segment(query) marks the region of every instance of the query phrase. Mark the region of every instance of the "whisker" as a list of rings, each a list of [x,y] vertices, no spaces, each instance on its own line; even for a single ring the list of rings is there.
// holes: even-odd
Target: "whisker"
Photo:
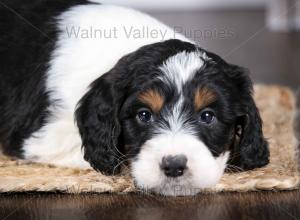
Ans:
[[[227,167],[229,170],[230,171],[234,171],[232,172],[239,171],[243,171],[243,169],[239,167],[234,165],[228,164]]]
[[[130,159],[126,159],[124,160],[123,160],[116,165],[113,169],[113,176],[115,174],[115,170],[121,165],[127,161],[131,160]]]

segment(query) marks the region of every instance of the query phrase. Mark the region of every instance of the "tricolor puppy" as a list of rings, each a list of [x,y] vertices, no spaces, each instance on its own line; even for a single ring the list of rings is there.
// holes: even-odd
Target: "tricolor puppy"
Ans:
[[[197,193],[201,189],[214,186],[218,182],[226,167],[231,165],[245,170],[263,166],[268,163],[269,151],[262,132],[262,122],[257,108],[252,97],[252,83],[244,69],[227,63],[218,56],[203,49],[158,21],[142,13],[126,8],[87,2],[83,0],[61,1],[34,1],[29,5],[21,2],[2,5],[0,11],[0,141],[5,154],[33,161],[71,167],[87,168],[91,167],[106,174],[117,174],[121,164],[127,162],[137,187],[166,195],[189,195]],[[136,30],[141,30],[145,27],[163,34],[139,37]]]

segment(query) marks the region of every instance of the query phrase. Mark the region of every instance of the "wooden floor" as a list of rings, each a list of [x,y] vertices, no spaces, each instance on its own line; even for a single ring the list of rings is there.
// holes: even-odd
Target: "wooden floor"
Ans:
[[[168,198],[145,195],[71,195],[55,194],[0,194],[0,220],[13,219],[70,219],[74,220],[81,219],[181,219],[189,220],[194,219],[277,219],[300,219],[300,191],[291,191],[289,192],[266,192],[244,193],[225,193],[210,195],[201,195],[189,198]],[[183,27],[189,30],[208,30],[218,32],[211,37],[206,36],[194,39],[205,48],[219,54],[229,61],[249,68],[253,79],[257,82],[282,84],[295,88],[300,86],[300,73],[299,69],[300,53],[300,34],[294,33],[269,33],[264,26],[264,11],[222,11],[220,12],[193,12],[151,13],[156,17],[168,24],[175,27]],[[225,36],[221,34],[221,30],[232,31],[233,35],[226,32]]]
[[[232,220],[251,219],[281,219],[285,220],[292,219],[300,219],[300,191],[291,191],[287,192],[222,193],[211,195],[200,195],[193,197],[181,197],[175,198],[146,195],[102,195],[93,194],[89,195],[38,194],[22,194],[0,195],[0,220],[47,219],[62,219],[66,220],[89,219],[93,220],[96,219],[140,219],[144,220],[151,219],[159,219],[163,220],[176,219],[192,220],[193,219],[203,219],[207,220],[212,219]]]

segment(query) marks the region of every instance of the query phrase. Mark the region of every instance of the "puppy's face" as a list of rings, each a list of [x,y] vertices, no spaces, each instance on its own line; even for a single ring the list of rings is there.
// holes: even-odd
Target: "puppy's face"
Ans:
[[[251,82],[240,68],[228,64],[217,56],[188,43],[174,40],[147,46],[121,60],[113,70],[107,75],[107,79],[94,83],[95,90],[92,89],[82,101],[81,106],[77,111],[77,118],[83,141],[85,152],[85,157],[95,168],[108,173],[115,170],[119,163],[126,159],[115,152],[122,151],[130,162],[131,171],[136,184],[140,188],[167,195],[193,195],[202,189],[214,186],[220,179],[229,160],[234,164],[242,168],[249,169],[265,165],[268,160],[268,154],[267,145],[262,135],[260,118],[251,96]],[[97,113],[94,118],[85,119],[83,113],[89,114],[89,110],[93,112],[97,107]],[[240,144],[236,145],[237,127],[241,127]],[[90,136],[92,132],[96,136],[101,137],[104,141]],[[93,126],[93,130],[87,122],[88,119]],[[115,81],[112,85],[108,81]],[[92,98],[97,94],[99,98]],[[98,102],[98,106],[92,105]],[[88,134],[86,130],[89,125]],[[102,141],[102,145],[97,144]]]
[[[123,105],[121,111],[120,118],[122,126],[124,144],[127,155],[132,157],[132,173],[136,183],[139,187],[165,194],[192,194],[202,188],[210,187],[216,184],[222,175],[226,166],[234,136],[236,120],[238,116],[230,107],[239,104],[233,99],[238,95],[235,91],[227,87],[231,83],[226,81],[217,65],[203,52],[182,52],[170,57],[154,70],[157,74],[150,81],[136,91],[133,90]],[[207,74],[207,70],[211,71],[214,67],[215,75]]]

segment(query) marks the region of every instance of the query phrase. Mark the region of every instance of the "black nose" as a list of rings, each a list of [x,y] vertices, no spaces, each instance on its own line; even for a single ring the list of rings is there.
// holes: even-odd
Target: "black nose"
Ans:
[[[176,177],[181,176],[183,175],[186,168],[187,161],[187,157],[184,155],[177,155],[173,156],[167,156],[162,158],[161,168],[164,172],[166,176],[171,177]]]

